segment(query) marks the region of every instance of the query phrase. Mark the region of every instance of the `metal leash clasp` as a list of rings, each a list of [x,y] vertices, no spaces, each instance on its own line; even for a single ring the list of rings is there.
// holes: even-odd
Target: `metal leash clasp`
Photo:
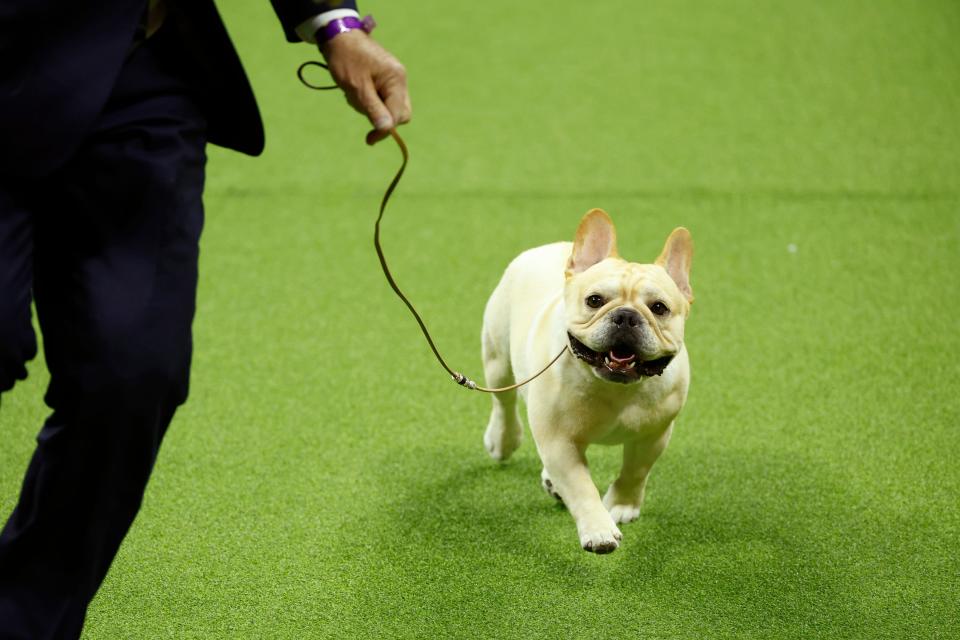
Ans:
[[[455,372],[452,375],[453,380],[458,384],[467,388],[471,390],[477,390],[477,384],[472,380],[468,378],[463,374],[459,372]]]

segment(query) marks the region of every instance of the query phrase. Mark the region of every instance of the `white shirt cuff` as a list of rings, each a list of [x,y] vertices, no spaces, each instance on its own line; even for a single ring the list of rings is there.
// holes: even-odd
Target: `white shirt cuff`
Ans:
[[[349,17],[360,18],[359,13],[351,9],[337,9],[322,13],[307,20],[298,25],[295,30],[298,36],[304,41],[310,43],[316,43],[315,35],[317,31],[333,20]]]

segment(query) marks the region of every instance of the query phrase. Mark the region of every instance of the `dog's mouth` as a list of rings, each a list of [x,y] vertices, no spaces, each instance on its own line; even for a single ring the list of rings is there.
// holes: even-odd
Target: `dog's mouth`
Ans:
[[[615,344],[610,350],[605,353],[594,351],[568,333],[569,342],[571,350],[575,356],[595,368],[603,377],[622,382],[629,382],[644,377],[660,376],[673,359],[672,355],[646,361],[629,346],[622,344]]]

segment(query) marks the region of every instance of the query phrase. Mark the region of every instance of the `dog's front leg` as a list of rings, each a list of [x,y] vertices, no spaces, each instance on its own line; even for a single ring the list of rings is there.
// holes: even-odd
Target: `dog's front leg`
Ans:
[[[617,548],[622,535],[601,500],[597,489],[590,476],[585,455],[585,448],[559,436],[555,436],[544,441],[538,441],[541,456],[548,475],[568,510],[575,520],[582,549],[597,553],[609,553]]]
[[[609,511],[614,521],[618,523],[628,523],[638,518],[644,497],[646,481],[652,466],[667,446],[672,432],[672,423],[663,433],[653,437],[641,438],[625,443],[623,451],[623,462],[619,477],[612,483],[603,499],[603,503]]]

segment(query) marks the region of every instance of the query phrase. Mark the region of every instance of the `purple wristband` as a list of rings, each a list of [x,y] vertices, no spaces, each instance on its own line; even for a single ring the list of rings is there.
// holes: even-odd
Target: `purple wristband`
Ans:
[[[371,15],[367,15],[361,20],[354,17],[337,18],[331,21],[317,31],[316,38],[318,45],[329,41],[338,35],[345,32],[359,29],[369,34],[375,28],[376,23]]]

